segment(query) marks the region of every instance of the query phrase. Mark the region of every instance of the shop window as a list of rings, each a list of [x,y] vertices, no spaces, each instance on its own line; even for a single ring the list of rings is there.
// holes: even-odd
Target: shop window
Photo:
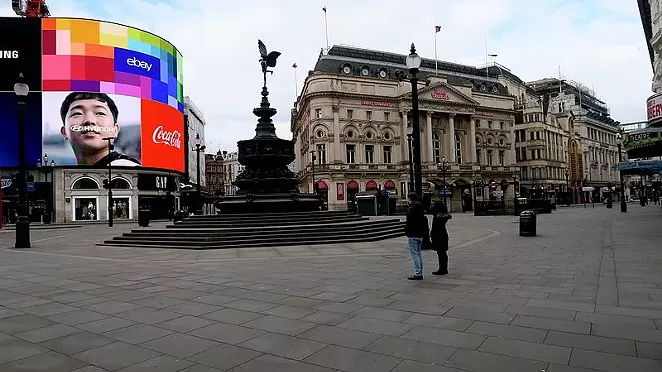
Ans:
[[[113,197],[113,218],[116,220],[124,220],[131,219],[131,208],[130,197]]]
[[[73,184],[72,189],[77,190],[95,190],[99,189],[99,187],[98,183],[94,180],[90,178],[80,178]]]
[[[86,221],[99,220],[98,211],[98,198],[94,197],[78,197],[73,199],[74,215],[74,221]]]

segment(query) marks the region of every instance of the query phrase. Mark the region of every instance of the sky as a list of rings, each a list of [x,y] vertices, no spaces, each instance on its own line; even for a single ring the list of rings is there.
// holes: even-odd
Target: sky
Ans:
[[[326,45],[323,6],[327,8],[329,45],[343,44],[407,55],[413,41],[420,56],[434,59],[435,38],[434,27],[438,24],[443,28],[437,36],[438,59],[476,66],[485,64],[486,52],[499,55],[493,60],[506,67],[525,81],[560,76],[577,81],[590,88],[610,107],[612,118],[622,122],[646,120],[646,98],[651,95],[651,81],[653,74],[636,1],[625,0],[276,0],[123,0],[101,1],[79,0],[47,0],[53,17],[84,17],[116,22],[150,31],[172,42],[184,56],[184,91],[203,112],[207,123],[205,136],[208,152],[236,150],[236,141],[253,138],[257,119],[251,112],[259,104],[262,81],[256,40],[261,39],[269,49],[282,52],[272,76],[268,76],[271,105],[279,110],[274,120],[279,137],[290,139],[290,110],[309,70],[313,70],[321,49]],[[10,0],[0,2],[0,16],[14,16]]]

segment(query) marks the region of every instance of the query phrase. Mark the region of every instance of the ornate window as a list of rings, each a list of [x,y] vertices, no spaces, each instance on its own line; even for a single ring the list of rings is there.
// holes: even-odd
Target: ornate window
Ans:
[[[369,164],[373,164],[374,162],[374,145],[365,145],[365,163]]]
[[[433,148],[433,155],[435,164],[437,164],[441,163],[441,157],[442,159],[441,152],[441,139],[438,133],[434,133],[433,136],[432,146]]]
[[[84,177],[79,179],[72,185],[72,189],[77,190],[94,190],[99,189],[99,186],[97,182],[90,178]]]
[[[316,146],[317,152],[318,164],[326,164],[326,157],[325,144],[317,144]]]
[[[460,135],[456,134],[455,137],[455,156],[457,164],[462,164],[462,143]]]
[[[390,146],[383,146],[383,163],[387,164],[391,164],[392,162],[392,147]]]

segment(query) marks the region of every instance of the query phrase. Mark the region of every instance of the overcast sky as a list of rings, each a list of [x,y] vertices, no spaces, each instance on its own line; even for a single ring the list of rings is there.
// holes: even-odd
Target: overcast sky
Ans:
[[[159,35],[175,44],[184,56],[184,92],[203,110],[207,123],[206,134],[208,151],[235,150],[237,140],[253,137],[256,119],[251,110],[259,104],[261,80],[257,39],[263,39],[268,49],[282,52],[273,76],[268,78],[272,105],[280,111],[274,118],[279,137],[290,139],[289,113],[296,96],[293,63],[298,64],[297,77],[300,90],[308,71],[312,69],[325,42],[324,15],[321,7],[327,6],[329,43],[350,45],[405,54],[414,41],[421,56],[434,58],[434,25],[442,26],[437,43],[439,59],[470,65],[485,64],[485,37],[489,53],[498,55],[495,61],[507,67],[525,81],[558,76],[560,65],[562,75],[594,88],[598,96],[608,104],[614,119],[623,122],[645,120],[645,100],[650,94],[652,71],[636,2],[629,0],[407,0],[242,0],[47,0],[53,17],[84,17],[113,21],[144,29]],[[9,0],[0,2],[0,16],[13,16]]]

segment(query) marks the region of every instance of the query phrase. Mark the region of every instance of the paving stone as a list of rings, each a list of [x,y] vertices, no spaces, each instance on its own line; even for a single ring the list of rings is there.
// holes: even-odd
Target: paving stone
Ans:
[[[460,349],[453,354],[446,363],[445,366],[465,370],[476,372],[512,371],[523,372],[540,372],[546,369],[547,363],[543,362],[526,359],[494,354],[471,350]]]
[[[542,343],[547,335],[547,330],[499,324],[493,323],[479,322],[477,321],[472,324],[465,332],[489,336],[498,337],[516,340],[538,343]]]
[[[192,299],[193,301],[210,305],[220,306],[224,306],[226,304],[241,300],[239,297],[230,296],[217,294],[205,294],[204,296],[200,296]]]
[[[258,336],[264,333],[263,331],[224,323],[218,323],[197,329],[189,333],[192,335],[212,340],[223,343],[234,344],[238,344]]]
[[[35,329],[46,327],[54,324],[54,322],[43,318],[27,314],[0,319],[0,332],[11,334],[15,334],[24,332]]]
[[[157,357],[159,354],[150,350],[121,342],[109,344],[92,349],[73,355],[74,358],[111,370],[116,370]]]
[[[397,357],[441,365],[458,349],[455,348],[432,343],[395,337],[385,336],[365,348],[365,350]]]
[[[662,359],[662,343],[649,343],[638,341],[636,341],[637,356],[643,358],[658,359]]]
[[[523,315],[517,315],[511,324],[512,325],[551,330],[555,330],[574,333],[589,334],[591,330],[591,323],[583,322],[569,321],[547,318],[535,317]]]
[[[569,310],[553,309],[549,309],[529,306],[511,305],[503,312],[539,317],[573,321],[576,316],[576,311]]]
[[[190,357],[188,359],[197,363],[210,367],[217,368],[224,371],[245,363],[261,355],[261,353],[244,348],[225,344],[220,345],[197,354]]]
[[[300,319],[302,320],[310,322],[331,325],[336,325],[341,323],[351,318],[351,315],[339,313],[323,311],[317,311],[309,315]]]
[[[308,309],[290,306],[282,305],[265,311],[262,313],[269,315],[290,319],[299,319],[311,314],[315,312],[315,310]]]
[[[364,307],[364,305],[358,304],[353,304],[334,302],[327,302],[320,305],[313,307],[316,309],[324,311],[340,313],[345,314],[349,314],[354,312]]]
[[[334,370],[316,365],[292,360],[269,355],[263,355],[252,360],[233,369],[232,372],[253,372],[258,371],[281,372],[335,372]]]
[[[651,372],[659,372],[662,368],[662,360],[655,360],[639,358],[628,356],[597,352],[578,349],[574,349],[569,365],[574,366],[611,372],[622,371]]]
[[[275,333],[266,333],[238,345],[239,346],[258,351],[290,359],[301,360],[324,348],[327,344],[317,342],[306,339],[302,339]]]
[[[70,372],[108,372],[108,370],[104,369],[94,366],[87,366],[75,370]]]
[[[320,305],[326,301],[323,300],[313,299],[296,296],[292,296],[279,300],[274,303],[285,305],[298,307],[303,308],[309,308]]]
[[[390,372],[464,372],[457,369],[449,368],[429,363],[425,363],[409,360],[404,360]]]
[[[570,366],[551,363],[550,363],[547,368],[546,372],[594,372],[597,370],[592,369],[588,369]]]
[[[50,315],[46,316],[46,318],[58,323],[74,326],[80,324],[86,323],[102,319],[106,319],[110,316],[103,314],[88,310],[82,309],[78,309],[72,311]]]
[[[578,334],[554,331],[550,331],[545,340],[546,344],[562,346],[610,353],[636,356],[636,349],[634,341]]]
[[[88,363],[54,352],[47,352],[22,359],[0,366],[0,370],[9,372],[16,371],[37,371],[60,372],[68,372],[86,366]]]
[[[376,333],[384,335],[396,336],[400,336],[414,327],[414,325],[369,318],[359,317],[355,317],[338,325],[338,327],[347,328],[362,331]]]
[[[187,333],[193,330],[215,323],[214,321],[206,319],[196,317],[188,316],[182,316],[182,317],[169,320],[155,325],[159,327],[167,329],[182,333]]]
[[[153,308],[144,307],[139,309],[131,310],[126,312],[115,314],[115,316],[122,318],[127,319],[141,323],[153,325],[165,321],[177,318],[181,316],[180,314],[162,310],[153,309]]]
[[[224,304],[225,307],[241,310],[255,312],[263,312],[270,309],[277,307],[279,305],[275,304],[266,302],[244,299],[239,300],[235,301]]]
[[[454,307],[454,308],[443,314],[442,315],[455,318],[481,321],[504,324],[510,324],[516,316],[513,314],[500,312],[488,311],[478,308],[470,308]]]
[[[81,332],[81,330],[73,327],[62,324],[55,324],[53,325],[28,331],[21,333],[16,334],[15,337],[17,337],[33,343],[37,343],[64,336],[72,334]]]
[[[204,351],[219,345],[219,343],[210,340],[183,334],[176,333],[141,344],[142,347],[145,347],[161,353],[181,358],[186,358]]]
[[[202,317],[220,322],[238,325],[240,325],[256,319],[260,318],[265,315],[257,313],[229,308],[225,308],[206,314],[202,315]]]
[[[50,351],[49,350],[25,341],[16,339],[4,342],[0,348],[0,364],[7,363],[47,352]]]
[[[164,310],[181,314],[192,316],[199,316],[213,312],[221,309],[220,306],[211,305],[202,303],[192,302],[186,302],[164,308]]]
[[[246,323],[242,326],[254,328],[266,331],[278,333],[294,336],[306,331],[317,326],[317,324],[300,320],[286,319],[268,315]]]
[[[423,326],[448,329],[458,331],[464,331],[475,321],[448,317],[443,316],[423,314],[414,314],[403,321],[405,323]]]
[[[162,309],[179,304],[186,302],[185,300],[177,299],[169,297],[157,295],[155,296],[144,298],[137,300],[131,302],[138,305],[159,309]]]
[[[568,364],[572,350],[571,348],[549,345],[492,337],[488,337],[478,350],[481,351],[510,356],[562,364]]]
[[[298,337],[312,340],[324,343],[331,344],[353,348],[362,348],[370,344],[380,338],[382,336],[377,334],[342,328],[324,325],[320,325],[299,335]]]
[[[137,309],[141,307],[140,305],[132,304],[127,302],[117,301],[107,301],[103,302],[90,305],[85,307],[85,309],[105,314],[112,315],[121,313]]]
[[[52,339],[39,343],[40,346],[56,351],[60,353],[70,355],[108,344],[116,342],[114,339],[84,331],[79,333],[73,334],[58,338]]]
[[[330,345],[307,358],[303,361],[318,365],[346,371],[354,371],[377,372],[389,371],[401,362],[402,359],[380,354],[373,353],[332,345]]]
[[[140,344],[172,334],[172,331],[150,325],[142,324],[135,324],[126,327],[103,333],[104,336],[110,337],[127,343],[136,344]]]
[[[414,328],[403,335],[401,337],[409,339],[440,344],[454,347],[470,349],[477,349],[486,338],[484,336],[467,333],[458,332],[450,330],[419,326],[415,326]]]
[[[598,336],[623,339],[656,343],[662,343],[662,331],[647,329],[640,329],[625,327],[617,327],[600,324],[592,326],[591,334]]]
[[[369,318],[390,321],[401,322],[406,319],[412,316],[414,313],[403,311],[386,309],[375,307],[370,306],[366,306],[352,313],[352,315]]]
[[[653,319],[649,319],[633,317],[614,315],[603,314],[595,313],[577,312],[575,320],[597,324],[603,324],[608,326],[651,329],[657,329]]]
[[[120,318],[112,317],[102,319],[95,321],[77,325],[75,326],[78,328],[89,331],[95,333],[104,333],[110,331],[127,327],[136,323],[132,321]]]
[[[201,364],[197,364],[185,369],[184,369],[178,372],[221,372],[221,370],[213,368]]]

